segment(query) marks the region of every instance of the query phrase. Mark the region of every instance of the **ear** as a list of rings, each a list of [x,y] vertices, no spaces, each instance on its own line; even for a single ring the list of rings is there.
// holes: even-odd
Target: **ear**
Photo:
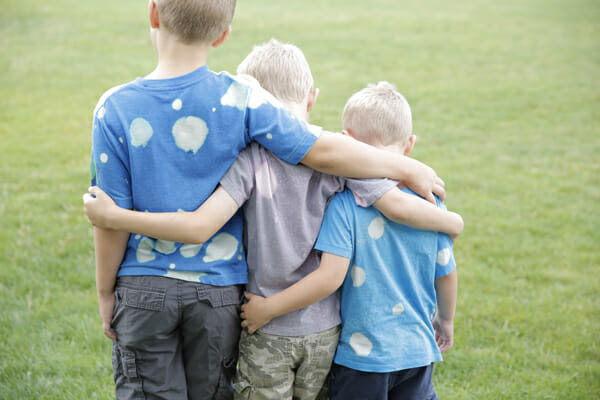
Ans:
[[[308,97],[307,108],[307,112],[311,112],[317,100],[320,90],[317,88],[316,88],[309,93]]]
[[[410,135],[412,136],[409,136],[407,145],[406,145],[404,153],[405,156],[408,156],[412,150],[416,141],[416,136],[414,135]]]
[[[227,39],[230,34],[232,30],[231,26],[229,26],[219,37],[219,38],[212,43],[211,46],[215,48],[222,44]]]
[[[347,130],[342,130],[342,134],[346,136],[348,136],[354,139],[356,139],[356,138],[353,132],[351,132],[353,131],[349,129]]]
[[[150,24],[151,28],[155,29],[159,27],[159,19],[158,10],[156,4],[153,0],[149,0],[149,4],[148,6],[149,12],[149,16]]]

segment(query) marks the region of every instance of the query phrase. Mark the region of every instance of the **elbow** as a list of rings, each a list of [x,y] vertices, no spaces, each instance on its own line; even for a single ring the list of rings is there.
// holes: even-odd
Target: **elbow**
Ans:
[[[207,242],[211,238],[206,231],[206,227],[201,224],[195,224],[189,228],[187,233],[184,238],[186,238],[185,243],[197,245],[201,245]]]
[[[454,226],[455,230],[452,234],[452,236],[458,237],[463,232],[464,226],[464,222],[462,218],[459,214],[452,212],[451,213],[454,217]]]
[[[333,173],[335,165],[339,163],[335,158],[337,154],[336,148],[334,145],[335,141],[332,140],[332,134],[323,134],[317,140],[302,160],[301,163],[311,168],[324,173]]]
[[[192,236],[191,236],[189,240],[186,240],[186,243],[191,244],[197,245],[201,245],[205,243],[208,239],[204,237]]]
[[[315,150],[311,150],[306,155],[301,161],[301,163],[308,167],[323,173],[331,173],[335,164],[334,160],[330,157],[325,157],[323,153],[319,151]]]

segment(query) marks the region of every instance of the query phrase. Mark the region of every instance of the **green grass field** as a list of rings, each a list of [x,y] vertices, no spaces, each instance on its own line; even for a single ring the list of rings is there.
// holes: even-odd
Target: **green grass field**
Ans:
[[[600,399],[600,245],[600,3],[593,0],[508,0],[504,1],[378,0],[367,2],[299,0],[280,1],[239,1],[231,38],[208,58],[212,70],[233,70],[253,45],[273,37],[299,45],[305,51],[321,94],[312,121],[334,131],[340,128],[341,109],[349,96],[366,85],[384,79],[394,83],[411,103],[418,142],[412,155],[435,168],[447,183],[448,207],[462,214],[467,227],[454,248],[460,270],[455,345],[435,371],[434,382],[441,399]],[[0,20],[0,399],[108,399],[113,397],[110,342],[102,336],[96,304],[92,236],[82,212],[81,195],[88,187],[91,120],[93,107],[104,90],[152,71],[156,59],[149,40],[145,1],[107,1],[103,2],[3,0]]]

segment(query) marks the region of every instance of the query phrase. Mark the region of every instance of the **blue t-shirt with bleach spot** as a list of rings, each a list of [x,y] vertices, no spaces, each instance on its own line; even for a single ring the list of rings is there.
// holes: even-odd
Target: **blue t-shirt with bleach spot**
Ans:
[[[364,208],[357,206],[351,192],[347,190],[333,197],[328,207],[315,248],[330,253],[350,259],[349,269],[342,287],[341,306],[342,330],[334,361],[338,364],[357,370],[371,372],[389,372],[425,366],[443,359],[436,342],[432,322],[436,307],[435,279],[451,273],[456,267],[450,238],[446,234],[416,229],[387,220],[375,207]],[[438,205],[444,207],[439,198]]]
[[[251,78],[213,72],[205,66],[183,76],[162,80],[137,79],[130,83],[113,88],[103,95],[95,109],[92,136],[91,184],[100,186],[123,208],[152,212],[193,211],[210,196],[241,150],[254,140],[287,162],[297,164],[318,138],[305,122],[296,118]],[[196,281],[219,286],[247,283],[247,268],[242,241],[242,217],[239,211],[219,232],[203,245],[183,244],[131,234],[118,275],[156,275]]]

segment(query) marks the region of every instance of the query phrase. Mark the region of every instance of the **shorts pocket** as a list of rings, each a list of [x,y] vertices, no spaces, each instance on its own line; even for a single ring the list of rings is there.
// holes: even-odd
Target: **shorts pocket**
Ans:
[[[208,303],[211,307],[215,308],[234,305],[237,306],[241,305],[241,287],[237,286],[217,287],[203,286],[196,288],[197,292],[197,296],[199,301]]]
[[[122,287],[117,289],[117,295],[121,303],[126,306],[141,309],[155,311],[163,311],[165,300],[165,291],[156,289],[152,291],[148,290],[127,288]]]
[[[221,365],[221,372],[219,377],[219,381],[216,398],[219,399],[223,398],[224,399],[230,398],[233,390],[233,380],[236,372],[237,362],[237,354],[224,358]]]
[[[112,358],[113,368],[115,375],[119,374],[127,378],[136,378],[138,377],[136,361],[135,354],[134,352],[123,348],[119,346],[117,342],[113,342],[113,351]]]
[[[115,387],[117,398],[140,399],[146,398],[143,390],[141,378],[138,375],[138,371],[136,362],[135,353],[120,346],[117,342],[113,342],[113,348],[112,359]]]

